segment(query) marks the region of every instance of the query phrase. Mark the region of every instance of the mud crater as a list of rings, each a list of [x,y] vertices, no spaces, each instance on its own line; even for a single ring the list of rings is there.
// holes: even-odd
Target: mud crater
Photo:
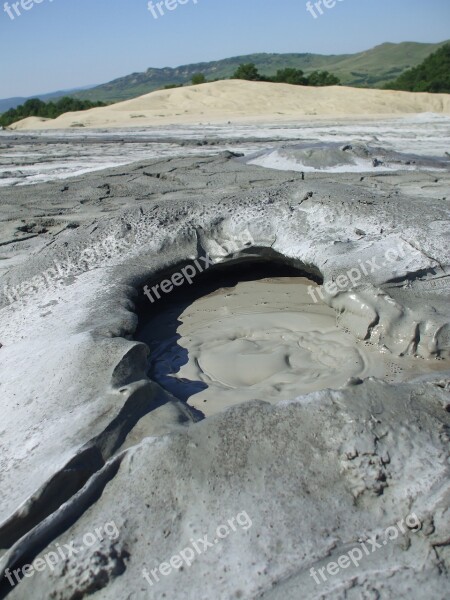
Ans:
[[[336,324],[336,311],[324,303],[313,291],[321,282],[315,269],[289,265],[269,257],[240,256],[239,259],[217,265],[198,275],[191,285],[186,283],[159,298],[142,302],[138,339],[150,347],[148,375],[174,396],[205,416],[209,416],[244,401],[257,400],[276,402],[327,388],[338,389],[348,385],[355,385],[369,377],[380,378],[390,383],[408,380],[419,374],[437,370],[437,361],[428,361],[411,357],[398,357],[365,341],[359,340],[347,329],[343,329]],[[158,279],[170,278],[171,273],[163,273]]]

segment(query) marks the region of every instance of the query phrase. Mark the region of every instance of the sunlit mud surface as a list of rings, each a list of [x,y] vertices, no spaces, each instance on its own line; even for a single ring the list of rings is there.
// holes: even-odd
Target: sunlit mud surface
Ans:
[[[340,146],[359,144],[374,147],[374,157],[356,156],[352,160],[351,153],[347,153],[346,160],[330,161],[329,155],[326,162],[329,172],[354,172],[392,170],[415,170],[420,167],[416,157],[426,157],[428,168],[433,168],[433,162],[437,160],[436,169],[441,168],[440,161],[448,161],[448,139],[450,135],[450,116],[426,113],[398,118],[348,120],[342,119],[306,119],[293,123],[266,124],[262,123],[245,125],[234,123],[219,125],[201,123],[197,125],[107,130],[107,129],[25,132],[19,131],[0,131],[0,187],[34,184],[63,179],[106,168],[125,165],[137,161],[178,156],[196,156],[203,153],[216,154],[227,150],[241,153],[256,165],[289,170],[324,171],[322,161],[309,163],[291,155],[289,150],[299,144],[312,149],[319,143],[330,149],[336,144]],[[393,152],[406,153],[411,161],[410,165],[401,164],[408,160],[384,160],[385,164],[372,163],[373,158],[381,162]]]
[[[149,375],[166,389],[207,416],[235,404],[254,399],[276,402],[325,388],[339,388],[357,383],[371,375],[393,383],[410,379],[414,376],[443,367],[444,361],[392,356],[387,350],[383,352],[336,326],[336,312],[321,301],[314,302],[309,292],[316,287],[315,283],[304,277],[272,277],[239,282],[235,285],[225,285],[213,291],[203,290],[205,295],[181,302],[173,301],[146,324],[141,337],[150,345],[151,351]]]

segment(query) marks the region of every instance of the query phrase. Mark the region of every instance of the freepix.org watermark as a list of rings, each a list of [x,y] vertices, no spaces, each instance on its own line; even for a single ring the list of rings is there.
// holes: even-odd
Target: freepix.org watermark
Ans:
[[[409,245],[404,246],[400,244],[397,246],[386,250],[383,261],[380,265],[378,261],[379,257],[375,256],[370,259],[365,261],[359,260],[358,265],[350,269],[344,274],[338,275],[334,281],[328,281],[322,286],[314,287],[308,285],[308,293],[316,304],[319,301],[316,295],[316,292],[324,301],[323,288],[328,294],[332,295],[352,289],[360,282],[363,276],[368,276],[383,268],[390,263],[394,263],[400,258],[406,257],[406,249],[411,249]],[[421,250],[416,249],[417,254]]]
[[[318,16],[323,15],[325,11],[324,12],[323,8],[331,9],[335,7],[337,2],[341,2],[344,0],[318,0],[314,3],[309,0],[306,4],[306,10],[312,15],[315,20]]]
[[[207,253],[205,256],[195,260],[190,264],[184,267],[178,272],[173,273],[170,279],[166,279],[155,285],[150,289],[148,285],[143,288],[143,292],[152,304],[157,300],[161,299],[161,294],[167,294],[173,291],[177,287],[183,286],[186,282],[191,285],[195,277],[215,264]],[[254,240],[247,228],[237,239],[241,245],[234,241],[230,241],[222,242],[222,246],[228,254],[237,252],[244,246],[254,245]]]
[[[403,535],[408,531],[416,532],[420,530],[421,526],[421,522],[415,513],[412,513],[405,518],[399,521],[393,526],[389,526],[384,532],[384,540],[379,542],[374,538],[370,538],[366,540],[359,540],[359,546],[356,546],[346,553],[339,556],[337,560],[328,562],[326,566],[318,569],[310,568],[310,576],[313,577],[317,585],[327,581],[327,577],[326,573],[331,576],[337,575],[341,569],[346,569],[352,564],[357,568],[366,555],[368,556],[397,538],[400,531]]]
[[[173,570],[178,571],[184,566],[190,567],[193,563],[196,557],[204,553],[210,548],[212,548],[232,533],[238,531],[238,526],[245,531],[249,529],[252,525],[252,520],[244,510],[234,517],[228,519],[227,524],[219,525],[216,530],[214,539],[210,541],[206,535],[196,540],[191,539],[190,544],[178,553],[172,556],[168,561],[160,563],[160,565],[150,571],[144,567],[142,571],[143,578],[152,586],[160,581],[160,575],[165,577],[171,574]]]
[[[57,542],[55,546],[57,551],[51,551],[43,555],[43,558],[36,558],[32,564],[26,564],[19,568],[11,571],[8,567],[5,571],[5,576],[12,587],[18,584],[23,577],[30,578],[37,572],[41,572],[48,568],[53,572],[59,561],[75,556],[85,547],[90,547],[99,541],[103,541],[106,537],[114,541],[119,537],[119,530],[113,520],[95,529],[94,533],[90,532],[86,533],[82,539],[83,545],[75,548],[75,541],[72,541],[68,544],[61,545]]]
[[[109,236],[102,241],[85,248],[78,256],[76,260],[73,260],[69,257],[61,262],[53,261],[54,266],[44,271],[40,274],[27,281],[23,282],[17,286],[4,286],[3,293],[10,304],[33,292],[46,288],[50,288],[54,286],[62,285],[64,279],[70,275],[77,275],[89,270],[106,254],[112,254],[117,251],[129,248],[129,244],[123,239],[117,239],[113,236]]]
[[[148,10],[151,12],[154,19],[157,19],[161,16],[163,16],[167,13],[164,11],[172,11],[178,8],[179,5],[184,5],[191,1],[196,5],[198,4],[198,0],[165,0],[161,1],[148,1]]]
[[[28,11],[32,9],[35,4],[41,4],[45,0],[19,0],[21,1],[11,3],[7,2],[4,3],[4,10],[10,18],[13,21],[16,17],[20,17],[23,11]],[[53,0],[46,0],[49,2],[53,2]]]

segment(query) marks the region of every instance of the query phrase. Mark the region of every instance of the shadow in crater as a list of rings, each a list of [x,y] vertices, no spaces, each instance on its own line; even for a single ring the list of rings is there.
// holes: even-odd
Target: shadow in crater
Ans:
[[[160,292],[160,300],[152,294],[153,303],[149,298],[142,294],[139,300],[138,307],[139,324],[136,333],[136,339],[148,345],[150,350],[147,374],[150,378],[178,399],[186,403],[194,395],[209,387],[202,381],[177,378],[173,375],[189,362],[188,351],[179,344],[181,337],[178,330],[182,323],[179,319],[181,314],[198,299],[214,293],[223,288],[232,288],[240,282],[254,281],[266,278],[289,277],[307,277],[317,283],[323,283],[319,273],[313,268],[307,271],[303,265],[286,264],[288,260],[272,251],[263,250],[265,255],[260,256],[256,254],[242,255],[237,258],[211,267],[207,270],[197,274],[190,285],[185,282],[181,287],[174,287],[167,295]],[[181,271],[184,265],[179,265],[173,269],[160,274],[147,285],[149,289],[165,280],[171,279],[172,275]]]

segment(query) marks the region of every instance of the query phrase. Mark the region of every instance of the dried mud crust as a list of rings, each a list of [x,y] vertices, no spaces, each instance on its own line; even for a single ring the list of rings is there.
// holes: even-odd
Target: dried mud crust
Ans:
[[[428,588],[439,597],[448,586],[448,531],[445,518],[448,505],[448,374],[438,369],[424,380],[398,384],[367,380],[336,391],[318,391],[278,405],[248,402],[199,422],[196,414],[147,378],[147,346],[134,340],[138,320],[150,307],[142,292],[145,283],[208,252],[215,266],[232,259],[280,260],[328,283],[366,258],[383,257],[387,247],[402,240],[417,250],[361,278],[358,289],[324,298],[338,313],[338,325],[363,340],[397,356],[408,353],[442,366],[448,353],[448,242],[436,224],[448,220],[441,197],[421,197],[419,190],[429,182],[428,174],[400,174],[361,180],[350,175],[305,177],[241,165],[230,156],[186,158],[149,162],[69,181],[63,194],[59,183],[34,186],[32,197],[22,189],[2,191],[2,224],[27,209],[30,223],[60,211],[80,226],[1,246],[10,266],[2,270],[2,284],[20,292],[20,298],[11,303],[2,295],[0,330],[2,423],[0,427],[2,504],[0,532],[4,534],[0,569],[17,568],[43,553],[54,543],[74,541],[103,522],[115,520],[120,530],[116,560],[110,548],[80,564],[81,573],[71,568],[59,576],[46,569],[9,591],[10,598],[48,597],[52,592],[71,599],[92,590],[92,598],[157,597],[142,578],[142,565],[153,568],[187,545],[191,536],[202,535],[244,509],[254,521],[251,528],[227,539],[216,551],[196,561],[190,569],[163,579],[156,592],[184,600],[198,594],[200,580],[208,597],[253,597],[285,591],[284,598],[317,595],[308,569],[364,535],[373,535],[415,510],[426,527],[383,552],[374,554],[360,572],[344,574],[339,581],[343,596],[379,588],[381,597],[393,592],[421,599]],[[56,263],[75,265],[68,275],[44,285],[23,285]],[[231,258],[226,248],[248,227],[254,241],[252,248],[242,247]],[[60,506],[52,506],[44,500],[53,487]],[[99,243],[96,254],[81,253]]]

